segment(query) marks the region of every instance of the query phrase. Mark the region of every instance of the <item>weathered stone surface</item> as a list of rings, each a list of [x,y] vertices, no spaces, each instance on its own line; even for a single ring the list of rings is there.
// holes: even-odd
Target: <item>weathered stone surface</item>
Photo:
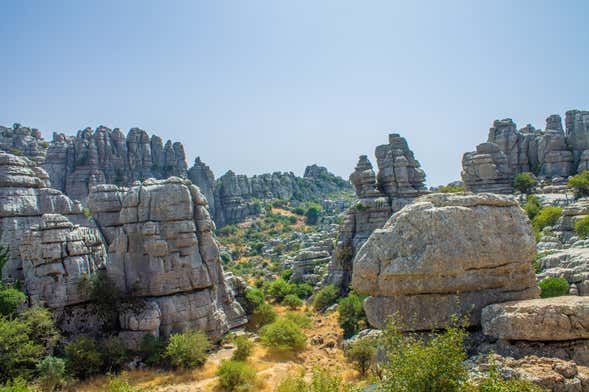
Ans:
[[[131,185],[134,181],[149,178],[166,178],[170,176],[186,176],[187,169],[183,144],[167,141],[164,146],[161,138],[154,135],[150,138],[146,132],[138,128],[132,128],[126,138],[117,127],[113,130],[100,125],[95,131],[89,128],[79,131],[75,138],[55,133],[48,149],[43,167],[49,174],[54,187],[64,192],[74,199],[85,202],[91,187],[100,184]]]
[[[328,274],[324,281],[325,284],[332,284],[338,287],[343,291],[347,291],[352,277],[352,270],[354,255],[375,229],[381,228],[392,214],[413,201],[416,197],[427,193],[425,185],[425,175],[409,146],[404,138],[397,134],[390,134],[388,144],[378,146],[375,151],[379,170],[376,176],[372,166],[366,155],[360,156],[355,170],[350,176],[350,181],[353,185],[359,200],[357,204],[347,210],[343,222],[340,227],[335,250],[331,261],[328,267]]]
[[[567,280],[572,290],[571,294],[585,296],[589,296],[589,248],[585,247],[573,247],[566,249],[556,250],[542,257],[537,261],[539,272],[537,275],[538,282],[547,277],[561,277]]]
[[[146,180],[127,189],[116,189],[111,186],[100,186],[92,188],[89,198],[91,204],[101,208],[95,217],[99,225],[115,231],[109,249],[111,261],[107,272],[123,290],[133,297],[143,297],[147,301],[156,303],[161,313],[160,331],[164,336],[190,328],[205,330],[215,339],[231,328],[247,322],[242,308],[235,300],[224,279],[218,246],[213,234],[214,225],[206,208],[207,202],[200,190],[189,181],[175,177],[164,180]],[[131,345],[136,334],[126,334]],[[118,222],[113,218],[119,207]],[[102,217],[107,217],[108,223],[103,226]]]
[[[553,298],[514,301],[498,304],[489,305],[482,310],[481,322],[484,334],[506,340],[553,341],[589,339],[589,297],[565,296]]]
[[[532,172],[541,179],[564,178],[587,169],[589,165],[589,112],[572,110],[565,114],[566,134],[559,114],[547,117],[545,131],[539,130],[530,125],[518,130],[512,119],[496,120],[490,129],[487,142],[479,145],[476,151],[464,154],[462,161],[462,176],[467,190],[477,192],[509,193],[513,191],[512,185],[515,175],[524,172]]]
[[[43,139],[41,134],[38,129],[32,128],[24,127],[19,124],[13,124],[15,125],[11,128],[0,126],[0,150],[16,155],[24,155],[38,164],[42,163],[45,158],[45,156],[48,145]]]
[[[214,196],[215,188],[215,180],[214,175],[210,168],[205,163],[201,161],[200,157],[196,157],[194,164],[188,171],[188,178],[194,185],[198,186],[208,202],[208,206],[209,212],[212,217],[215,217],[215,200]]]
[[[107,266],[107,253],[97,229],[75,226],[63,215],[55,214],[43,214],[39,224],[31,227],[30,231],[24,232],[19,251],[24,273],[24,284],[31,304],[41,304],[53,309],[86,302],[88,294],[79,286],[82,280],[100,270],[104,270]]]
[[[470,321],[472,325],[479,325],[481,309],[488,304],[516,299],[536,298],[539,292],[536,286],[532,263],[535,253],[535,241],[528,218],[512,197],[489,194],[467,194],[433,194],[421,197],[392,216],[382,229],[376,229],[359,251],[354,261],[352,285],[355,290],[371,295],[365,302],[365,308],[369,321],[373,326],[382,327],[388,317],[398,313],[405,323],[406,330],[424,330],[448,325],[453,314],[471,310]]]
[[[2,276],[5,281],[24,280],[22,261],[20,257],[19,250],[24,234],[28,232],[33,225],[40,225],[43,213],[63,215],[73,223],[90,227],[94,225],[82,214],[82,206],[57,190],[48,187],[49,183],[48,176],[45,172],[28,159],[0,151],[0,244],[9,248],[9,259],[3,268]]]

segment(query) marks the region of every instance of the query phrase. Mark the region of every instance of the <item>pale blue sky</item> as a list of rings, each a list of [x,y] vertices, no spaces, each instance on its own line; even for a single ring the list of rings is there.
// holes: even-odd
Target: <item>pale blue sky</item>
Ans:
[[[135,126],[184,143],[190,163],[199,154],[218,176],[228,170],[249,174],[280,170],[301,174],[306,164],[318,163],[347,178],[360,154],[373,155],[375,145],[384,143],[392,130],[405,136],[427,173],[431,186],[459,178],[461,155],[486,139],[488,128],[494,119],[512,117],[520,127],[528,123],[543,128],[545,116],[572,108],[589,109],[589,1],[577,1],[287,1],[2,1],[0,5],[0,88],[0,125],[18,122],[41,129],[47,138],[55,130],[71,133],[87,126],[105,125],[126,130]]]

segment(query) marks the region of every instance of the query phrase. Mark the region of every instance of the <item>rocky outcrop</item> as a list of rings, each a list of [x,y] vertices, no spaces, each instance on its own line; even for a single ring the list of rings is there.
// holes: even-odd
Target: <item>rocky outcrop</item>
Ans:
[[[205,197],[208,203],[210,215],[215,218],[215,200],[214,196],[215,190],[215,179],[212,170],[198,157],[194,160],[194,165],[187,171],[188,178],[193,184],[197,185]]]
[[[304,178],[298,177],[293,172],[286,173],[276,172],[248,177],[244,175],[238,175],[230,170],[216,181],[213,199],[215,204],[214,211],[215,211],[214,220],[219,227],[226,225],[240,222],[260,212],[260,206],[257,200],[272,199],[281,199],[299,201],[319,200],[332,192],[349,189],[349,184],[340,178],[328,172],[326,168],[315,165],[306,167]],[[202,181],[194,183],[201,186]]]
[[[39,304],[55,309],[87,302],[87,291],[83,290],[81,286],[82,281],[100,270],[105,270],[107,266],[107,254],[99,232],[94,228],[75,226],[63,215],[55,214],[43,214],[38,225],[33,225],[30,230],[24,233],[19,249],[23,266],[24,278],[24,287],[28,295],[30,304]]]
[[[350,176],[350,180],[354,187],[358,200],[357,204],[347,210],[340,228],[334,254],[328,268],[328,275],[323,283],[336,285],[343,291],[348,290],[352,275],[353,260],[356,253],[374,230],[382,227],[392,214],[411,202],[417,197],[427,193],[425,185],[425,174],[416,160],[405,139],[397,134],[390,134],[388,144],[381,145],[376,148],[375,152],[379,173],[375,173],[372,165],[366,155],[361,155],[354,171]]]
[[[95,131],[89,128],[79,131],[75,138],[55,133],[47,151],[43,168],[48,172],[54,187],[64,192],[72,198],[85,203],[91,186],[105,183],[128,186],[135,181],[150,178],[166,178],[170,176],[186,176],[187,170],[184,149],[181,143],[168,141],[164,144],[161,138],[154,135],[150,137],[146,132],[138,128],[131,128],[126,137],[117,127],[113,130],[100,125]]]
[[[535,253],[535,241],[528,218],[512,197],[490,194],[433,194],[421,197],[392,216],[382,228],[374,231],[355,257],[353,270],[352,287],[359,292],[371,295],[365,300],[364,307],[369,321],[374,327],[382,328],[389,316],[399,315],[406,330],[425,330],[447,326],[452,315],[470,313],[470,325],[479,325],[482,308],[486,305],[510,300],[535,298],[539,294],[532,265]]]
[[[570,247],[572,248],[551,251],[542,257],[538,259],[537,264],[538,271],[537,278],[540,281],[547,277],[562,277],[568,281],[570,288],[570,294],[585,296],[589,296],[589,248],[583,247]]]
[[[462,161],[462,177],[467,190],[477,192],[511,193],[513,180],[518,173],[531,172],[540,178],[549,180],[569,176],[587,169],[589,165],[589,112],[575,110],[567,111],[565,119],[566,133],[562,125],[562,121],[560,115],[552,115],[547,118],[545,130],[538,130],[530,125],[518,130],[512,119],[496,120],[490,129],[487,142],[477,146],[476,151],[464,154]]]
[[[171,177],[166,180],[149,180],[135,184],[127,190],[104,185],[93,188],[89,198],[91,205],[100,207],[94,218],[110,238],[109,243],[110,263],[107,270],[109,275],[128,296],[143,299],[159,310],[159,332],[165,336],[191,328],[205,331],[215,340],[227,331],[246,322],[244,312],[233,296],[224,279],[218,246],[213,234],[214,226],[206,207],[207,202],[200,190],[189,181],[175,177]],[[118,221],[114,218],[118,207]],[[138,335],[127,333],[128,337]]]
[[[19,249],[24,236],[34,226],[43,225],[43,214],[58,214],[62,215],[74,224],[91,227],[94,225],[84,216],[81,204],[72,200],[58,190],[49,187],[49,177],[45,171],[34,164],[31,160],[0,151],[0,244],[9,248],[9,258],[2,271],[2,278],[7,281],[24,280],[23,264],[19,253]]]
[[[554,298],[518,301],[489,305],[482,310],[481,322],[484,334],[500,339],[509,340],[548,341],[561,341],[583,339],[589,339],[589,297],[566,296]]]
[[[0,126],[0,150],[16,155],[22,155],[39,164],[43,162],[45,158],[46,151],[48,147],[48,143],[44,141],[40,132],[39,129],[24,127],[19,124],[14,124],[12,128]]]
[[[313,285],[317,284],[321,279],[325,267],[331,259],[333,252],[333,240],[330,238],[319,242],[308,248],[303,249],[297,253],[292,263],[292,267],[293,273],[290,279],[291,282],[299,283],[303,282]]]

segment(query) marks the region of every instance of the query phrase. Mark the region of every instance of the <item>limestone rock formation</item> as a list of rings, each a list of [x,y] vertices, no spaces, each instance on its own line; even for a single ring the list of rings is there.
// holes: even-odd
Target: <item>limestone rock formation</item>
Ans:
[[[104,185],[93,188],[89,198],[91,205],[100,207],[94,218],[108,235],[110,260],[108,274],[129,296],[143,299],[159,309],[160,315],[159,333],[165,336],[191,328],[204,330],[214,339],[218,338],[229,329],[244,324],[246,320],[241,306],[236,302],[224,279],[218,246],[213,234],[214,226],[206,207],[207,202],[200,190],[189,181],[175,177],[164,180],[147,180],[135,184],[127,190]],[[119,207],[118,221],[114,218]],[[126,337],[138,335],[126,333]]]
[[[349,184],[342,179],[328,172],[326,168],[315,165],[306,167],[304,178],[299,177],[291,172],[286,173],[278,172],[270,173],[248,177],[244,175],[237,175],[231,170],[216,180],[213,199],[215,204],[214,209],[214,220],[219,227],[229,224],[241,222],[246,218],[260,213],[260,207],[256,200],[270,199],[274,198],[299,201],[317,200],[331,192],[349,189]],[[202,182],[196,181],[196,185],[201,186]]]
[[[589,112],[576,110],[567,111],[565,117],[566,133],[562,125],[562,119],[558,114],[547,117],[545,130],[538,130],[530,125],[518,130],[512,119],[496,120],[490,129],[487,142],[477,146],[476,151],[464,154],[462,161],[462,177],[467,190],[477,192],[511,193],[513,180],[518,173],[531,172],[542,179],[564,178],[587,169],[589,165]]]
[[[107,254],[98,231],[93,228],[74,226],[65,216],[57,214],[43,214],[38,225],[33,225],[30,230],[24,233],[19,249],[24,271],[24,285],[31,304],[41,304],[52,309],[56,309],[87,302],[87,292],[81,289],[81,283],[84,278],[93,274],[100,270],[105,270],[107,266]]]
[[[489,305],[482,310],[481,322],[485,335],[507,340],[545,341],[561,341],[583,339],[589,339],[589,297],[565,296],[546,299],[536,299],[520,301],[514,301],[498,304]]]
[[[390,134],[388,144],[381,145],[376,148],[375,153],[377,160],[378,170],[376,174],[366,155],[361,155],[354,171],[350,176],[350,180],[354,187],[359,200],[357,204],[349,208],[340,227],[335,251],[329,266],[329,271],[324,283],[336,285],[343,291],[347,290],[351,280],[354,255],[375,229],[381,228],[392,214],[411,202],[417,197],[427,193],[424,173],[405,139],[397,134]]]
[[[15,125],[11,128],[0,126],[0,150],[17,155],[23,155],[37,163],[42,163],[45,158],[45,155],[48,145],[43,139],[41,134],[38,129],[32,128],[24,127],[19,124],[13,124]]]
[[[423,196],[393,215],[382,228],[374,231],[355,257],[353,270],[352,287],[359,292],[370,295],[364,305],[369,322],[376,327],[384,327],[387,317],[399,314],[407,330],[424,330],[448,325],[451,315],[470,313],[470,325],[479,325],[482,308],[486,305],[510,300],[535,298],[539,294],[532,265],[535,253],[535,242],[529,220],[512,197],[490,194],[434,194]]]
[[[0,244],[9,248],[9,261],[3,266],[2,277],[7,281],[24,280],[23,265],[20,257],[19,250],[23,237],[33,226],[42,224],[44,214],[61,214],[74,224],[91,227],[94,225],[84,216],[81,204],[73,201],[58,190],[49,187],[49,177],[45,171],[34,164],[31,160],[0,151]]]
[[[91,186],[106,183],[120,185],[129,185],[134,181],[149,178],[166,178],[170,176],[186,176],[187,169],[183,144],[169,141],[164,145],[162,139],[154,135],[150,137],[146,132],[138,128],[132,128],[126,137],[117,127],[113,130],[100,125],[95,131],[89,128],[79,131],[75,138],[55,133],[48,149],[43,167],[49,174],[54,187],[64,192],[72,198],[85,203]]]
[[[209,212],[212,217],[215,217],[215,200],[214,196],[215,188],[215,180],[214,175],[210,168],[198,157],[194,160],[194,165],[189,169],[187,174],[188,178],[193,184],[197,185],[207,200],[209,208]]]

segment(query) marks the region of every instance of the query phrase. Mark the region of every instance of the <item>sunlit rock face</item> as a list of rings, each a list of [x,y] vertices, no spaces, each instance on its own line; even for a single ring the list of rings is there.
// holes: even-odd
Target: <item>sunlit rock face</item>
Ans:
[[[96,216],[99,226],[104,227],[109,239],[110,264],[107,273],[129,296],[144,299],[159,310],[159,333],[166,335],[192,328],[206,331],[212,338],[217,338],[231,328],[247,322],[243,310],[234,298],[224,279],[218,246],[213,234],[214,225],[207,210],[207,202],[200,190],[189,181],[175,177],[171,177],[166,180],[148,180],[136,183],[128,189],[117,189],[110,186],[99,186],[92,189],[89,200],[100,209]],[[150,312],[148,319],[157,312]],[[119,208],[118,221],[115,214]]]
[[[530,172],[542,179],[550,180],[569,176],[589,169],[589,111],[571,110],[565,114],[565,127],[563,127],[561,116],[556,114],[547,117],[544,131],[529,125],[518,130],[512,119],[496,120],[489,130],[487,142],[477,146],[476,151],[464,153],[462,160],[462,177],[467,190],[475,192],[513,193],[513,178],[519,173]]]
[[[369,321],[375,327],[382,328],[390,316],[400,317],[406,330],[425,330],[448,326],[452,315],[470,313],[470,325],[479,325],[481,310],[486,305],[510,300],[536,298],[539,294],[532,265],[535,253],[535,240],[528,218],[512,197],[489,194],[434,194],[423,196],[390,217],[382,229],[376,229],[360,249],[354,261],[351,287],[358,291],[370,295],[363,304]]]
[[[350,180],[354,187],[359,202],[347,211],[339,231],[335,252],[328,267],[328,274],[323,284],[334,284],[343,291],[347,290],[351,281],[353,260],[356,253],[374,230],[383,226],[392,213],[396,212],[419,196],[427,193],[425,185],[425,174],[408,145],[407,141],[398,134],[389,134],[389,143],[376,147],[375,153],[377,160],[378,172],[376,173],[366,155],[361,155],[354,171],[350,176]]]

